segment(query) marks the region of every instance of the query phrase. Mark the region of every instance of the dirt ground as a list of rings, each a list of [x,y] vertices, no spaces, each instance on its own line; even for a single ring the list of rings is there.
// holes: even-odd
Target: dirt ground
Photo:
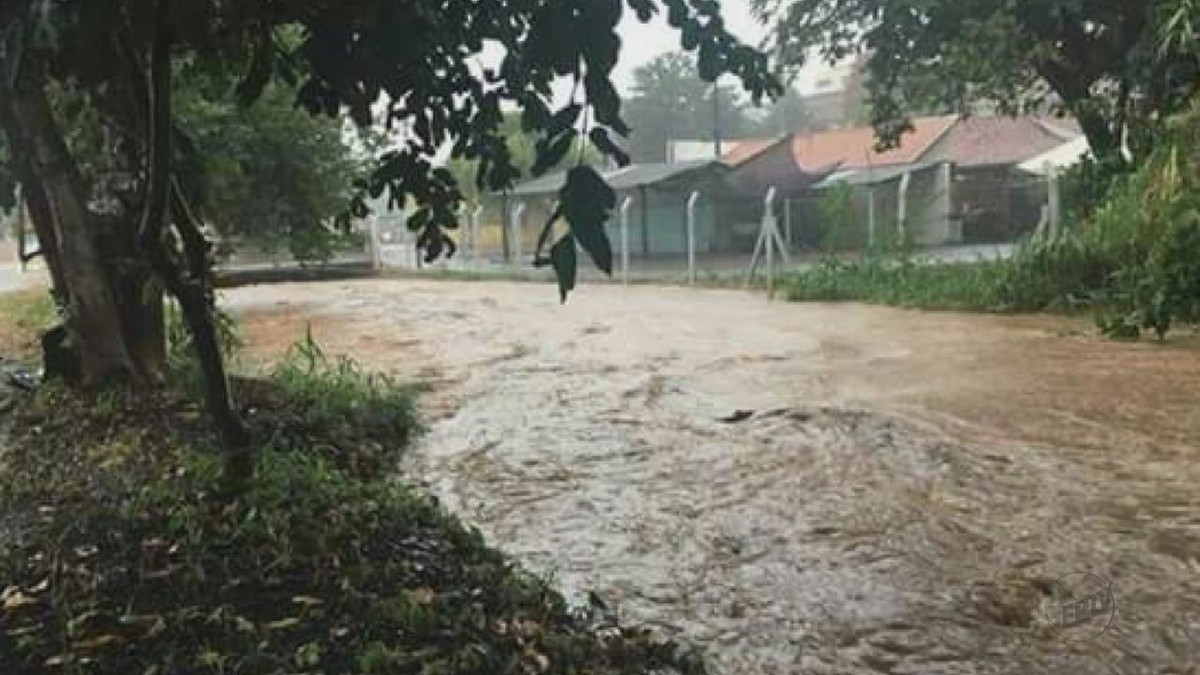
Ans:
[[[850,305],[789,305],[742,292],[586,285],[561,307],[551,286],[396,280],[259,287],[230,291],[225,303],[242,316],[252,360],[277,356],[310,324],[319,343],[376,367],[439,383],[425,405],[433,426],[405,469],[500,546],[577,597],[590,588],[630,618],[700,645],[717,673],[1195,673],[1200,659],[1200,470],[1196,456],[1200,417],[1200,348],[1190,335],[1166,344],[1109,342],[1094,336],[1088,322],[1059,318],[935,314]]]

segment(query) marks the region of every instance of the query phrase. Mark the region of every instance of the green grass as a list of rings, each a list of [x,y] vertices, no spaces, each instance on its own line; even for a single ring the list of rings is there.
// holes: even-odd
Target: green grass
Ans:
[[[17,291],[0,294],[0,320],[17,328],[20,332],[31,336],[42,330],[49,328],[57,321],[57,311],[48,292],[43,289]]]
[[[701,664],[637,629],[604,627],[568,607],[556,592],[487,545],[477,531],[466,527],[429,498],[395,479],[398,459],[418,430],[413,389],[367,372],[347,360],[330,360],[306,340],[265,379],[236,381],[258,449],[256,479],[237,499],[221,496],[221,458],[198,403],[172,392],[105,391],[87,396],[47,384],[34,394],[12,393],[13,407],[0,421],[0,660],[5,675],[36,673],[182,673],[248,675],[283,673],[588,673],[701,672]]]
[[[995,290],[1005,275],[1000,263],[948,264],[919,265],[905,261],[871,258],[855,262],[846,262],[830,259],[787,277],[783,284],[786,297],[793,301],[856,301],[926,309],[998,311],[1006,308]]]

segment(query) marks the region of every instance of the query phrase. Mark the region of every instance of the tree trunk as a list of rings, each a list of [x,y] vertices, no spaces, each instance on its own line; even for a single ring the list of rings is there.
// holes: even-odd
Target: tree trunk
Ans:
[[[165,364],[165,335],[162,320],[161,290],[149,284],[148,271],[134,258],[134,227],[111,219],[101,219],[88,211],[88,190],[52,114],[45,93],[41,67],[33,59],[23,67],[14,87],[0,86],[0,120],[10,141],[32,222],[49,270],[56,299],[66,311],[65,336],[78,364],[78,375],[86,385],[113,379],[129,379],[141,383],[161,381]],[[53,363],[46,363],[48,374],[70,376],[69,372],[54,372]]]
[[[1061,98],[1066,109],[1078,121],[1096,158],[1102,161],[1108,160],[1123,162],[1121,130],[1113,128],[1116,123],[1101,111],[1101,102],[1091,95],[1090,84],[1082,73],[1076,72],[1049,59],[1038,62],[1038,71],[1051,87]]]
[[[171,177],[171,143],[170,40],[168,24],[169,0],[158,0],[149,67],[150,76],[147,89],[149,145],[146,172],[148,187],[140,234],[140,242],[158,277],[179,303],[190,332],[203,375],[206,406],[220,435],[226,454],[225,480],[236,487],[251,478],[253,466],[248,433],[234,403],[213,318],[213,306],[208,260],[209,248],[181,190]],[[183,248],[184,268],[171,256],[167,241],[168,220],[173,222]]]

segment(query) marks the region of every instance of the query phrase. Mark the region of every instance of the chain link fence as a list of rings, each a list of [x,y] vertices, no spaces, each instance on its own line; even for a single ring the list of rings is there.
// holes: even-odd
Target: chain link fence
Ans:
[[[637,189],[618,192],[618,205],[605,227],[614,256],[613,281],[745,283],[753,272],[764,272],[769,262],[776,272],[812,263],[830,255],[854,257],[868,250],[905,250],[930,260],[964,261],[1007,255],[1017,240],[1062,221],[1050,179],[1003,167],[961,168],[942,164],[842,178],[836,174],[814,187],[790,194],[752,195],[727,191]],[[532,270],[534,251],[540,232],[554,208],[553,197],[526,198],[498,197],[464,209],[455,237],[460,249],[453,259],[425,265],[416,254],[416,236],[405,229],[402,215],[377,216],[378,264],[385,269],[414,270],[445,269],[502,275],[550,274]],[[600,278],[591,265],[581,261],[580,270],[585,277]]]

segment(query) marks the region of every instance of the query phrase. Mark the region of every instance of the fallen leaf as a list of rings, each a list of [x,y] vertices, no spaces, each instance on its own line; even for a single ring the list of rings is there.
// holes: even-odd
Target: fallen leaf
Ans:
[[[270,630],[283,630],[295,627],[301,623],[301,618],[297,617],[290,617],[283,619],[265,624],[265,627]]]
[[[89,639],[73,642],[71,645],[72,650],[81,651],[93,651],[122,644],[126,641],[121,636],[108,634]]]
[[[5,611],[13,611],[20,608],[31,605],[38,604],[38,600],[30,596],[25,594],[17,587],[7,587],[0,596],[0,600],[2,600],[2,606]]]

